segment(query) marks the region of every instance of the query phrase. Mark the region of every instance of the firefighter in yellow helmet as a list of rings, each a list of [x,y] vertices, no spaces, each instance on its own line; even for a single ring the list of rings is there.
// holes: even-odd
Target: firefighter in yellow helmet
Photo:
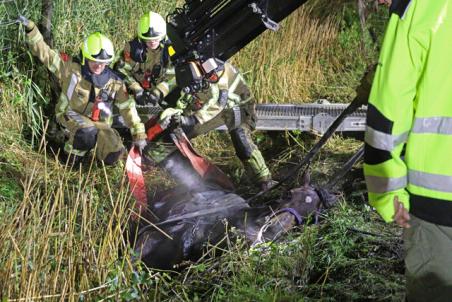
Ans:
[[[163,17],[157,13],[149,11],[140,18],[137,27],[137,33],[134,39],[126,43],[118,61],[115,65],[115,69],[124,75],[128,89],[134,94],[138,104],[145,105],[149,103],[155,105],[165,97],[176,86],[174,70],[170,65],[168,48],[169,44],[166,33],[166,23]]]
[[[56,119],[70,133],[63,149],[71,161],[78,162],[92,149],[96,146],[96,158],[108,165],[114,164],[125,150],[121,138],[115,129],[111,128],[113,104],[117,107],[125,122],[130,129],[136,146],[141,150],[145,145],[145,129],[138,116],[133,98],[129,97],[125,86],[121,78],[107,66],[114,60],[114,50],[112,42],[105,36],[98,32],[91,34],[83,42],[80,50],[81,58],[72,58],[65,54],[59,54],[45,43],[42,36],[34,22],[20,15],[19,22],[23,24],[27,33],[27,41],[32,52],[58,78],[62,90],[59,101],[56,107]]]
[[[263,190],[268,189],[276,184],[272,179],[271,173],[261,153],[252,140],[251,133],[255,128],[256,123],[255,100],[241,73],[230,62],[221,62],[215,59],[211,63],[218,66],[207,74],[203,84],[198,88],[184,94],[178,102],[177,108],[167,108],[160,115],[159,124],[165,128],[173,123],[180,125],[189,138],[193,138],[213,130],[222,125],[226,125],[230,135],[237,156],[242,162],[248,177],[258,187]],[[176,147],[163,139],[151,143],[145,152],[152,160],[164,168],[174,177],[180,170],[177,165],[178,163],[172,160],[172,156],[177,156]],[[187,92],[186,87],[181,88]]]

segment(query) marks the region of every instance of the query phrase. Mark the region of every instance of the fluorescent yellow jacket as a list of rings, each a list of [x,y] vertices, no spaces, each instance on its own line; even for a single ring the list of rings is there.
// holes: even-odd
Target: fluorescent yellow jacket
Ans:
[[[384,40],[370,96],[367,120],[365,159],[364,169],[369,195],[369,201],[387,222],[391,221],[394,214],[393,200],[395,196],[417,217],[438,224],[452,226],[452,0],[413,0],[395,2]]]

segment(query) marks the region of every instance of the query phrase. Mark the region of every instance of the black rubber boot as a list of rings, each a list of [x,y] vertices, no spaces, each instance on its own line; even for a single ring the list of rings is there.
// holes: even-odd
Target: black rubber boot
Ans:
[[[69,167],[74,168],[72,167],[77,167],[77,168],[82,164],[83,156],[79,156],[72,154],[68,154],[64,152],[62,152],[61,154],[60,152],[59,160],[62,165],[66,165]]]

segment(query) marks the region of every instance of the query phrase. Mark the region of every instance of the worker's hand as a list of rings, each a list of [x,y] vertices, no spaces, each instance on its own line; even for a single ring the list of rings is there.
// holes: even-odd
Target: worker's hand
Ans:
[[[30,20],[24,16],[23,15],[19,15],[17,21],[24,26],[27,32],[31,31],[35,26],[34,22]]]
[[[159,123],[162,129],[166,129],[167,128],[171,125],[177,125],[180,121],[180,117],[183,111],[181,109],[171,108],[167,108],[160,114]]]
[[[410,223],[409,225],[410,217],[408,210],[404,207],[403,203],[399,202],[398,196],[394,196],[394,204],[395,214],[393,218],[396,223],[403,228],[410,228]]]
[[[142,154],[142,153],[144,149],[147,145],[147,143],[145,139],[138,139],[134,141],[133,142],[133,147],[136,148],[139,153]]]
[[[378,4],[381,5],[385,5],[389,7],[391,5],[392,1],[390,0],[377,0]]]
[[[179,123],[185,133],[187,134],[191,132],[196,124],[198,123],[198,121],[195,116],[192,115],[188,116],[184,116],[182,115],[181,114]]]

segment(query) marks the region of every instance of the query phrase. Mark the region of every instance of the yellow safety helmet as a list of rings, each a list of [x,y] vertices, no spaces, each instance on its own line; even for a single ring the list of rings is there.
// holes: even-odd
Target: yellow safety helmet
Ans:
[[[164,39],[166,35],[166,23],[164,19],[160,14],[150,11],[143,15],[138,22],[138,26],[137,30],[138,38],[143,41],[160,40]]]
[[[81,46],[82,60],[82,65],[84,65],[86,59],[97,62],[102,63],[109,63],[113,61],[114,57],[114,49],[113,44],[110,39],[109,39],[104,35],[99,32],[96,32],[89,35],[84,41]]]

